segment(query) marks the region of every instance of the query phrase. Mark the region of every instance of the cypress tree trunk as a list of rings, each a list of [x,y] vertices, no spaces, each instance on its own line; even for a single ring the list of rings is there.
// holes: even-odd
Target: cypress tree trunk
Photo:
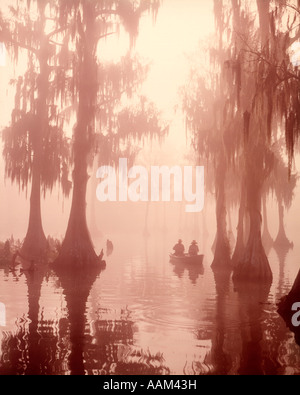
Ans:
[[[59,256],[56,262],[62,265],[86,265],[98,263],[98,258],[95,252],[87,225],[86,212],[86,197],[88,177],[88,153],[86,137],[86,133],[84,133],[87,129],[86,123],[85,108],[81,102],[79,113],[79,121],[74,134],[74,160],[73,185],[72,205],[67,229],[66,233]]]
[[[284,222],[284,207],[282,203],[283,202],[278,201],[278,205],[279,223],[279,231],[276,239],[274,243],[276,245],[275,246],[283,248],[290,248],[294,245],[288,239],[286,235],[285,227]]]
[[[251,128],[254,134],[249,135],[249,125],[248,128],[248,135],[245,148],[246,154],[246,159],[245,163],[246,169],[246,195],[250,221],[250,232],[243,259],[236,268],[233,277],[235,281],[245,280],[256,281],[271,282],[273,277],[266,253],[263,246],[261,230],[262,222],[261,206],[262,192],[262,187],[264,180],[264,157],[266,138],[261,140],[258,138],[257,133],[260,128],[266,128],[265,119],[261,117],[256,125]],[[262,51],[268,55],[269,51],[270,24],[269,22],[270,0],[257,0],[257,6],[259,17]]]
[[[86,212],[86,197],[88,177],[88,155],[89,157],[92,141],[92,135],[94,128],[95,106],[97,95],[97,62],[95,58],[95,52],[96,46],[94,33],[95,21],[93,14],[88,12],[91,4],[87,3],[86,8],[87,27],[84,38],[82,38],[80,44],[82,47],[82,56],[79,73],[79,101],[77,117],[77,124],[74,130],[74,157],[73,188],[72,205],[67,229],[64,241],[58,258],[54,264],[67,265],[91,265],[98,264],[99,260],[95,252],[87,225]]]
[[[92,193],[90,197],[90,206],[89,215],[90,221],[89,219],[91,229],[91,233],[97,236],[97,238],[101,238],[104,236],[103,235],[97,224],[97,209],[96,211],[97,204],[97,200],[96,193],[93,192],[96,191],[97,185],[97,180],[95,176],[92,181]],[[95,165],[92,173],[96,174],[97,169]]]
[[[56,262],[60,264],[70,265],[68,264],[81,265],[95,264],[98,262],[98,258],[95,252],[87,226],[86,213],[86,193],[88,176],[87,175],[87,163],[82,166],[79,160],[74,169],[74,184],[72,202],[71,211],[65,238],[58,258]]]
[[[262,183],[259,174],[255,169],[256,165],[248,161],[248,165],[250,167],[246,181],[247,197],[247,203],[249,211],[250,221],[250,231],[249,238],[242,261],[238,265],[235,270],[234,277],[235,280],[253,280],[272,281],[272,272],[262,243],[261,230],[262,221],[261,210],[261,195]],[[251,165],[254,167],[251,170]]]
[[[266,201],[266,197],[264,194],[263,201],[263,233],[262,237],[263,243],[264,246],[267,251],[270,250],[274,243],[274,242],[270,234],[268,224],[267,205]]]
[[[227,230],[227,223],[226,219],[227,215],[226,205],[225,184],[226,171],[225,162],[224,158],[220,162],[217,168],[216,173],[216,207],[217,229],[217,235],[215,252],[213,261],[212,266],[213,269],[226,269],[230,268],[231,257],[230,254],[230,248]]]
[[[33,145],[33,154],[32,181],[30,203],[30,210],[28,230],[20,253],[27,259],[40,258],[45,255],[48,244],[43,230],[41,214],[41,169],[44,164],[42,156],[43,154],[43,140],[48,122],[47,99],[49,80],[49,69],[47,61],[47,37],[42,45],[39,59],[40,73],[38,80],[38,94],[36,118],[37,123],[32,131],[31,129]]]
[[[239,211],[239,217],[237,231],[237,239],[234,254],[233,252],[232,263],[235,268],[238,265],[242,258],[245,250],[244,237],[244,226],[245,208],[245,204],[246,200],[245,195],[245,190],[244,186],[242,186],[241,199]]]
[[[42,224],[41,211],[41,189],[40,172],[36,166],[34,166],[32,178],[31,194],[30,201],[30,208],[29,221],[27,233],[21,250],[21,254],[24,258],[29,260],[34,259],[38,259],[42,257],[45,253],[47,249],[48,244],[43,228]]]

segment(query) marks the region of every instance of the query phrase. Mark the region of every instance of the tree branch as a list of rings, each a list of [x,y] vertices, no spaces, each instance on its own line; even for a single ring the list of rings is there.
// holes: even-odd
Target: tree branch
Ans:
[[[61,27],[51,32],[47,35],[47,38],[50,39],[57,34],[61,33],[66,30],[70,28],[70,26],[64,26],[66,27]]]
[[[109,36],[116,34],[116,32],[109,32],[111,33],[107,33],[102,35],[97,39],[100,40]]]
[[[65,46],[61,43],[54,42],[53,40],[49,40],[49,43],[56,46],[60,46],[62,47]]]
[[[28,51],[33,53],[37,55],[38,55],[39,51],[37,49],[30,46],[26,44],[24,44],[12,39],[9,39],[6,43],[6,44],[16,46],[23,49],[28,50]]]

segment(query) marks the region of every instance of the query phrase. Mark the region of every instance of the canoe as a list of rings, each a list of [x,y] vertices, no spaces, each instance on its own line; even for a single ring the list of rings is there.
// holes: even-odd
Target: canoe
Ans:
[[[204,255],[201,255],[191,256],[187,254],[186,254],[182,256],[177,256],[173,254],[170,254],[170,261],[173,263],[178,263],[190,265],[200,265],[203,263]]]

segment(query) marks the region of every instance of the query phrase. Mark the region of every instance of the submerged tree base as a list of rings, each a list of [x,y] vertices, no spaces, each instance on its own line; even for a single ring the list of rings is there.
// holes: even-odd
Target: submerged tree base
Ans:
[[[233,268],[237,267],[239,263],[242,259],[245,253],[245,247],[244,243],[242,239],[238,239],[234,252],[232,258],[231,263],[233,267]]]
[[[274,243],[274,246],[280,248],[286,248],[290,249],[294,247],[294,243],[289,240],[286,235],[285,232],[280,232],[277,237]]]
[[[247,247],[243,260],[238,263],[234,270],[233,279],[237,281],[244,281],[246,280],[251,281],[272,282],[273,278],[272,272],[270,267],[269,262],[263,247],[260,242],[261,246],[257,248],[253,248]]]
[[[214,274],[215,278],[222,278],[226,279],[231,277],[231,274],[233,270],[233,267],[229,264],[225,265],[211,265],[211,268]]]
[[[53,266],[62,266],[83,267],[92,266],[105,267],[105,262],[100,259],[97,255],[90,241],[85,241],[81,240],[77,242],[68,242],[68,240],[65,240],[58,255],[57,259],[53,262]]]
[[[243,257],[235,268],[233,278],[236,281],[257,281],[264,283],[272,282],[273,278],[272,271],[262,242],[261,231],[260,197],[260,193],[256,192],[255,199],[251,199],[251,193],[255,188],[249,188],[248,193],[248,204],[251,204],[251,208],[249,212],[250,216],[250,231],[248,240]]]
[[[106,266],[106,262],[101,260],[95,253],[93,254],[77,254],[77,251],[73,251],[68,254],[60,254],[55,260],[52,264],[53,267],[96,267],[103,268],[103,270]]]
[[[48,242],[44,234],[43,232],[42,234],[29,237],[27,235],[22,246],[20,253],[23,259],[30,261],[32,260],[36,261],[41,262],[45,260],[48,253],[48,249],[49,247]]]
[[[220,237],[216,242],[216,247],[213,261],[211,267],[214,270],[231,270],[232,268],[231,261],[231,257],[229,241],[224,237]]]
[[[262,237],[262,239],[263,245],[266,251],[269,252],[273,246],[274,245],[274,241],[270,234],[268,230],[264,230]]]
[[[214,259],[211,265],[211,269],[214,271],[232,271],[233,269],[233,268],[230,257],[228,259],[228,256],[222,256],[224,257],[216,258]]]
[[[63,266],[77,266],[79,267],[103,265],[102,258],[97,256],[86,222],[85,211],[85,204],[84,209],[73,203],[68,226],[65,238],[60,249],[58,257],[53,264]]]
[[[271,282],[272,284],[273,276],[268,261],[262,262],[255,262],[257,263],[248,262],[240,263],[234,270],[233,279],[236,281],[246,281],[244,280],[252,281]]]

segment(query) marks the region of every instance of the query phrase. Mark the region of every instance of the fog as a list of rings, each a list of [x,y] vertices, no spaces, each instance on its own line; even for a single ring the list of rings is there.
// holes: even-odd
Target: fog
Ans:
[[[6,48],[5,65],[0,66],[0,128],[1,132],[0,157],[0,301],[6,309],[5,324],[0,327],[0,374],[91,374],[95,371],[107,374],[278,374],[299,373],[299,332],[291,324],[291,307],[299,298],[299,221],[300,189],[298,172],[300,163],[298,138],[300,134],[299,69],[296,59],[299,39],[299,7],[279,6],[275,1],[223,1],[171,0],[142,2],[108,1],[105,8],[101,2],[64,2],[48,0],[42,5],[35,2],[7,0],[1,4],[0,37]],[[27,335],[29,358],[22,368],[9,363],[14,351],[9,339],[20,339]],[[44,362],[44,347],[58,354],[55,366]],[[122,161],[126,160],[126,187],[129,191],[120,192]],[[45,327],[51,334],[44,343],[34,343],[37,332],[43,339]],[[153,182],[153,166],[167,176]],[[169,168],[178,171],[167,180]],[[134,166],[136,179],[127,174]],[[12,353],[4,361],[4,348]],[[188,195],[195,194],[195,201],[188,201]],[[192,181],[188,176],[187,166],[193,173]],[[198,206],[187,212],[197,199]]]

